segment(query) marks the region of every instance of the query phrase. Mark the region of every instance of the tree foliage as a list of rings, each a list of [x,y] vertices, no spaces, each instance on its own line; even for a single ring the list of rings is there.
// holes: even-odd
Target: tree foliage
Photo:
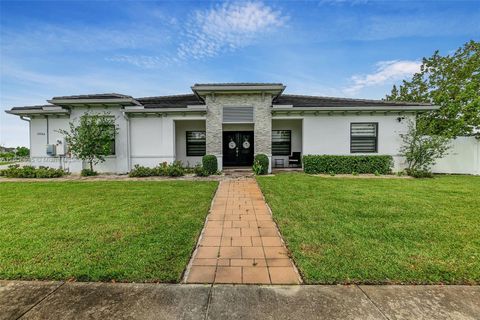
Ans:
[[[30,151],[29,148],[25,147],[17,147],[16,150],[16,156],[21,157],[28,157],[30,155]]]
[[[401,134],[401,136],[403,143],[400,149],[400,154],[405,157],[408,167],[407,172],[412,175],[416,175],[421,172],[427,173],[431,171],[431,167],[435,164],[437,159],[441,158],[448,153],[447,152],[450,147],[449,143],[450,139],[447,137],[439,135],[424,135],[422,131],[418,129],[413,121],[409,121],[407,134]]]
[[[115,136],[118,132],[118,128],[115,124],[115,120],[107,113],[102,115],[86,113],[80,117],[80,121],[78,125],[73,122],[69,122],[69,130],[57,130],[63,135],[71,153],[76,157],[89,163],[90,169],[93,172],[93,165],[105,161],[105,157],[112,154],[112,150]]]
[[[405,80],[398,88],[394,85],[389,95],[386,96],[386,100],[395,101],[418,102],[430,103],[440,106],[439,110],[420,115],[417,120],[417,128],[426,134],[443,135],[452,138],[461,135],[480,135],[480,43],[472,40],[460,47],[454,54],[443,56],[437,50],[430,58],[424,58],[419,72],[414,74],[410,81]]]

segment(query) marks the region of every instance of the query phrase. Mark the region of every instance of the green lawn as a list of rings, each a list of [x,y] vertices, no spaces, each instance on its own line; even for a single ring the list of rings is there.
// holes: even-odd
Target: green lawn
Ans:
[[[271,208],[274,216],[300,270],[307,283],[447,283],[466,284],[480,283],[480,177],[466,176],[440,176],[433,179],[382,179],[323,177],[299,174],[280,174],[273,177],[258,177],[258,181]]]
[[[218,182],[164,181],[108,181],[86,182],[50,182],[10,182],[0,183],[0,279],[75,279],[81,281],[96,281],[175,282],[179,281],[192,253]]]

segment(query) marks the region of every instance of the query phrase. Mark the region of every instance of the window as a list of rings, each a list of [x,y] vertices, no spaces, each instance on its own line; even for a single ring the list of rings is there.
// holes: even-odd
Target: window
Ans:
[[[110,151],[108,155],[115,155],[116,150],[115,149],[115,125],[107,126],[105,124],[104,128],[112,133],[112,136],[110,142]]]
[[[187,156],[202,156],[206,154],[206,135],[205,131],[187,131],[186,134],[186,146]]]
[[[351,123],[351,136],[350,153],[377,153],[378,135],[378,123]]]
[[[290,156],[291,154],[291,130],[273,130],[272,133],[272,155],[277,156]]]

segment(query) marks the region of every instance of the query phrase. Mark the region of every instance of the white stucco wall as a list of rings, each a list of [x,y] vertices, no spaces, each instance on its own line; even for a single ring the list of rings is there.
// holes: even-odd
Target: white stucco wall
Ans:
[[[66,157],[56,156],[48,156],[46,153],[47,140],[49,144],[57,144],[57,140],[63,141],[63,135],[57,132],[60,129],[69,129],[69,122],[76,122],[85,112],[92,113],[103,113],[108,112],[111,116],[115,118],[115,122],[119,128],[119,132],[116,138],[115,148],[117,153],[113,156],[109,156],[104,163],[96,165],[95,169],[100,172],[114,172],[123,173],[128,172],[128,159],[126,139],[127,139],[127,123],[119,109],[115,108],[105,108],[101,107],[88,109],[79,107],[80,108],[73,108],[69,117],[63,116],[58,117],[54,116],[48,116],[48,126],[46,117],[33,117],[30,122],[31,156],[32,165],[37,166],[46,166],[56,168],[62,167],[75,173],[89,166],[79,160]]]
[[[205,120],[176,120],[175,123],[175,133],[176,139],[175,150],[176,150],[175,155],[176,160],[178,160],[182,162],[184,166],[192,167],[202,162],[202,157],[187,156],[186,143],[186,131],[206,131],[205,125],[206,126]]]
[[[456,139],[451,141],[451,148],[448,153],[444,158],[437,160],[437,164],[432,167],[432,171],[436,173],[468,174],[480,175],[480,141],[474,137],[457,137]]]
[[[404,168],[404,162],[402,158],[399,154],[399,149],[402,143],[400,134],[408,132],[408,118],[414,120],[414,115],[402,115],[405,119],[400,122],[396,119],[400,116],[395,114],[389,115],[350,115],[333,115],[305,116],[303,122],[303,155],[316,154],[320,155],[324,154],[329,155],[351,155],[350,150],[350,124],[353,122],[378,122],[378,153],[368,153],[368,155],[378,154],[379,155],[392,155],[394,159],[394,170],[398,170]],[[354,154],[359,156],[359,153]]]

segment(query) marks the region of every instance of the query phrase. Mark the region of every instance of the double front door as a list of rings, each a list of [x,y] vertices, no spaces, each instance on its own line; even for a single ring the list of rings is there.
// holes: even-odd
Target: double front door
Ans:
[[[237,131],[233,132],[223,132],[223,166],[250,166],[253,164],[254,152],[254,133],[250,131]]]

